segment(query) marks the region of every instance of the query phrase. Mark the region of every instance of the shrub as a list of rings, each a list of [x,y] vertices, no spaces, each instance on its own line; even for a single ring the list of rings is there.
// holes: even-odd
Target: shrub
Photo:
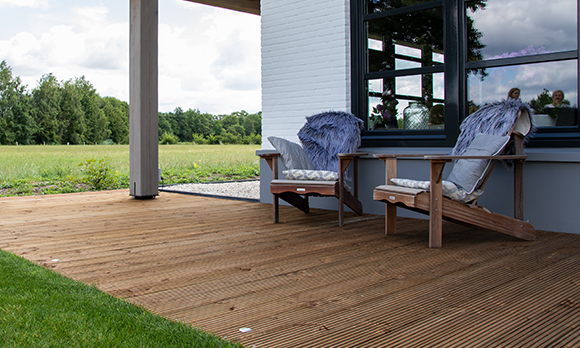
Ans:
[[[193,143],[196,144],[207,144],[208,142],[202,135],[194,133],[192,137],[193,137]]]
[[[83,167],[87,175],[87,179],[86,183],[92,186],[94,190],[102,190],[116,188],[118,181],[112,170],[108,161],[108,159],[102,159],[98,160],[92,159],[88,159],[78,165]]]
[[[177,136],[173,134],[168,132],[164,132],[159,143],[162,144],[176,144],[179,142],[179,138]]]

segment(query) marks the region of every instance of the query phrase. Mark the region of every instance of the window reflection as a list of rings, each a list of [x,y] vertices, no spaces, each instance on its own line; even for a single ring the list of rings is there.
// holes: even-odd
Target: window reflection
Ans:
[[[369,62],[368,71],[371,72],[397,70],[438,65],[443,63],[443,17],[442,8],[416,12],[374,20],[368,21],[368,58]]]
[[[398,8],[431,2],[435,0],[367,0],[367,13],[372,13],[386,11]]]
[[[468,30],[468,61],[483,60],[535,55],[546,53],[569,51],[577,49],[577,0],[569,0],[548,1],[542,0],[480,0],[468,2],[466,11]]]
[[[507,98],[508,91],[513,88],[518,88],[520,92],[519,98],[530,105],[534,114],[532,118],[535,125],[540,127],[559,126],[573,126],[578,125],[577,107],[576,103],[578,99],[577,78],[577,60],[520,65],[486,69],[486,76],[482,77],[471,73],[468,78],[468,94],[469,114],[473,113],[484,104]],[[554,95],[555,90],[562,92]]]
[[[368,80],[369,96],[368,102],[369,108],[368,130],[393,130],[444,129],[444,73],[437,73],[382,79]]]

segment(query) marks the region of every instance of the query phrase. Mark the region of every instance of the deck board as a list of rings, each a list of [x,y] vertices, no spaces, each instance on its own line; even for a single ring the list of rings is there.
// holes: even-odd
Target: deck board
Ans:
[[[383,216],[345,214],[345,227],[339,229],[336,212],[315,210],[308,215],[285,205],[280,208],[280,224],[271,223],[271,205],[258,203],[163,192],[154,200],[135,200],[125,191],[43,196],[0,198],[0,248],[17,254],[64,275],[89,284],[171,319],[184,322],[253,347],[580,347],[578,331],[580,319],[580,235],[540,232],[536,242],[522,241],[493,232],[444,223],[443,249],[428,249],[428,223],[424,220],[400,219],[396,235],[385,236]],[[252,327],[251,333],[238,332],[241,327]]]

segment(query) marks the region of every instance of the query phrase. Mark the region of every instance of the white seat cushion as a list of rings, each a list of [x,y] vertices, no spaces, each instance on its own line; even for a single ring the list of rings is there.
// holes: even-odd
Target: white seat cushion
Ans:
[[[306,180],[329,181],[334,181],[338,180],[338,173],[333,171],[315,170],[295,169],[290,170],[286,170],[282,172],[286,178],[286,179],[291,180]]]
[[[464,203],[468,203],[473,201],[480,197],[483,194],[483,190],[476,190],[469,194],[464,190],[456,186],[453,182],[447,181],[442,181],[442,194],[447,197],[458,201]],[[400,186],[418,189],[422,189],[428,191],[430,190],[430,181],[421,181],[406,179],[402,179],[396,178],[390,180],[398,186]]]

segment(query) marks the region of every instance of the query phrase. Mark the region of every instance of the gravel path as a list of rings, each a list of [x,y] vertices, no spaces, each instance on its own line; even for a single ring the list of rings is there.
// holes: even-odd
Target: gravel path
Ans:
[[[184,184],[165,186],[159,189],[163,191],[180,192],[195,193],[211,195],[242,198],[259,200],[260,196],[260,184],[259,180],[250,180],[246,181],[242,181],[218,183],[206,183]]]

